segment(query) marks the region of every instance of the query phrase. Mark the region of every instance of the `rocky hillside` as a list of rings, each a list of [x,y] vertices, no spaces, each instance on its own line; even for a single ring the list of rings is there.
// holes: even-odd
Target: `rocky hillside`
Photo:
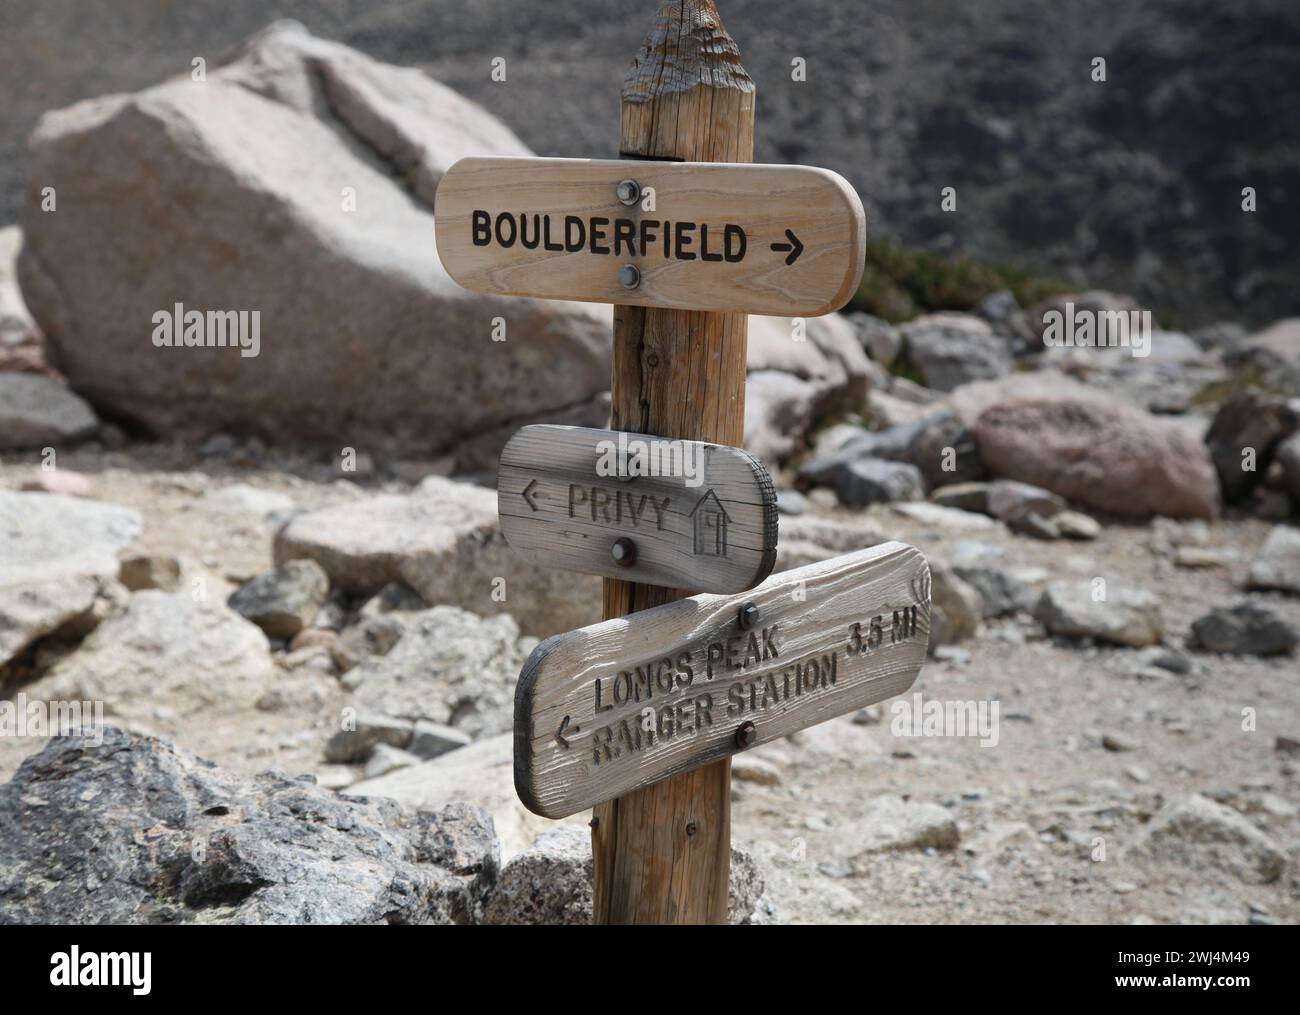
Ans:
[[[839,0],[728,0],[719,6],[759,87],[758,159],[826,165],[846,175],[864,195],[875,229],[911,245],[1011,261],[1135,293],[1184,328],[1223,316],[1256,324],[1298,312],[1299,222],[1300,150],[1290,113],[1300,101],[1300,8],[1288,0],[1160,0],[1136,5],[1116,0],[1085,0],[1067,5],[1019,0],[881,0],[867,5]],[[66,0],[5,0],[0,35],[0,221],[17,219],[24,143],[40,113],[88,96],[135,89],[190,68],[193,57],[214,58],[274,17],[296,17],[320,36],[345,42],[386,61],[421,66],[500,117],[541,155],[611,155],[617,138],[617,82],[653,16],[654,0],[570,0],[529,5],[507,0],[337,0],[328,4],[299,0],[119,0],[109,7]],[[1256,188],[1259,211],[1249,215],[1240,208],[1242,186]],[[957,188],[957,212],[940,210],[940,189]],[[807,59],[807,81],[791,81],[793,57]],[[1107,59],[1106,83],[1091,80],[1092,59]],[[507,81],[491,80],[491,60],[506,58]]]

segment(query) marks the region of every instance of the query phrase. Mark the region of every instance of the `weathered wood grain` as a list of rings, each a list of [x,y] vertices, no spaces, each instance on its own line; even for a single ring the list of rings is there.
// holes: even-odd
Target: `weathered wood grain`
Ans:
[[[712,592],[735,592],[753,587],[769,575],[775,561],[778,523],[774,485],[759,460],[741,449],[694,441],[672,441],[616,431],[539,424],[520,429],[503,449],[498,474],[498,509],[503,534],[514,552],[535,564],[669,587],[687,587]],[[682,465],[683,475],[641,475],[620,479],[608,466],[647,453],[663,457],[662,465]],[[625,555],[630,547],[631,563],[619,563],[612,554],[617,542]]]
[[[836,311],[852,297],[862,277],[866,219],[859,199],[847,181],[829,170],[800,166],[524,158],[466,158],[452,166],[439,184],[435,209],[438,252],[448,273],[465,288],[486,293],[633,305],[808,317]],[[616,186],[625,179],[654,190],[654,209],[620,203]],[[620,282],[619,270],[630,263],[640,271],[639,285],[630,291]]]
[[[727,919],[730,853],[730,759],[724,759],[596,806],[593,821],[593,923],[724,924]],[[654,27],[624,81],[621,110],[620,156],[645,159],[742,163],[753,161],[754,88],[711,0],[671,0],[660,7]],[[747,332],[747,315],[616,305],[614,313],[612,428],[739,446],[743,444]],[[675,590],[605,579],[604,616],[614,617],[680,598]]]
[[[742,746],[736,737],[743,724],[752,724],[752,747],[904,692],[913,684],[925,659],[930,630],[930,572],[924,557],[913,546],[891,542],[771,577],[756,590],[733,596],[701,595],[547,639],[528,658],[517,687],[515,722],[515,779],[521,800],[538,814],[558,818],[734,753]],[[740,612],[750,603],[757,611],[747,625]]]

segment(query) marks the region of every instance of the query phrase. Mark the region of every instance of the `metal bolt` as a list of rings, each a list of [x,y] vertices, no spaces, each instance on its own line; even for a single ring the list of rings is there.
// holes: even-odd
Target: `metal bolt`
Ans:
[[[634,289],[639,286],[641,275],[639,270],[635,265],[627,264],[622,267],[619,271],[618,278],[621,285],[627,289]]]
[[[698,829],[696,821],[690,819],[684,828],[687,836],[693,836],[697,833]]]
[[[599,818],[594,816],[590,819],[589,825],[593,830],[598,829],[599,825]]]
[[[747,602],[739,609],[738,620],[740,628],[746,630],[751,628],[758,622],[759,616],[759,609],[755,603],[751,602]]]
[[[635,542],[627,537],[619,537],[611,546],[611,556],[618,565],[625,567],[633,565],[637,558],[637,550]]]
[[[639,185],[635,180],[627,179],[620,182],[617,186],[616,191],[618,199],[622,204],[630,206],[635,204],[639,200],[641,193],[641,189]]]
[[[756,740],[756,728],[753,722],[746,721],[737,729],[735,739],[738,748],[742,749],[746,749],[752,746]]]

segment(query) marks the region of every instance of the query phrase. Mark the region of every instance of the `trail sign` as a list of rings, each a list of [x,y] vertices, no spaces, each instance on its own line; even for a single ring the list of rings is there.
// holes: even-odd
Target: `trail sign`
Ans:
[[[498,477],[498,511],[503,534],[514,552],[538,564],[655,585],[711,592],[733,592],[751,588],[769,575],[776,557],[777,513],[774,485],[760,461],[741,449],[703,442],[672,440],[617,431],[537,424],[519,429],[502,452]]]
[[[888,543],[779,574],[748,593],[730,596],[700,595],[549,638],[526,661],[515,693],[515,782],[520,798],[533,812],[556,819],[644,786],[906,691],[913,684],[926,656],[930,624],[930,571],[920,551],[901,542]]]
[[[445,269],[464,288],[486,293],[643,306],[808,317],[842,308],[857,288],[863,271],[865,216],[857,195],[845,179],[828,170],[802,166],[502,157],[472,157],[455,162],[440,181],[435,203],[436,242]]]

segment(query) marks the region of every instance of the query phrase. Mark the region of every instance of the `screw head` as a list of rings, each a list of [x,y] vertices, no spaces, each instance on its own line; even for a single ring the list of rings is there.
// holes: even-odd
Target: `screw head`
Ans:
[[[627,537],[619,537],[611,546],[611,555],[614,561],[620,566],[627,567],[633,565],[637,558],[637,550],[635,542]]]
[[[627,264],[622,267],[619,271],[618,278],[621,285],[627,289],[634,289],[639,286],[641,275],[639,270],[635,265]]]
[[[689,820],[685,827],[685,832],[687,836],[694,836],[698,830],[698,826],[696,820]]]
[[[756,740],[756,728],[753,722],[746,721],[736,730],[735,741],[737,746],[741,749],[746,749],[752,746]]]
[[[758,622],[760,611],[756,604],[752,602],[748,602],[740,607],[738,618],[739,626],[743,629],[750,629]]]
[[[630,179],[626,179],[617,184],[616,191],[618,199],[624,205],[633,205],[639,200],[641,193],[641,189],[639,185],[636,181]]]

